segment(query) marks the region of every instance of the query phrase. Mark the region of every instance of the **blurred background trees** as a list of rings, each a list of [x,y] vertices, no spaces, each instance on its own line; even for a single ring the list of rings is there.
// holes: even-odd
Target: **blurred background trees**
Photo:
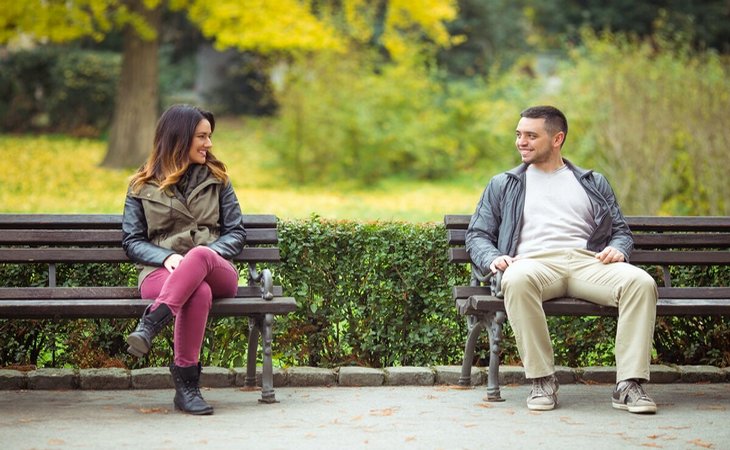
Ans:
[[[552,103],[566,111],[572,126],[565,153],[575,163],[593,167],[609,175],[627,214],[729,214],[730,190],[719,159],[730,145],[730,80],[728,72],[730,45],[730,5],[725,1],[646,0],[609,2],[565,0],[291,0],[272,2],[257,0],[223,0],[213,3],[196,0],[75,0],[62,3],[18,0],[0,13],[0,102],[0,126],[4,132],[52,131],[81,136],[100,136],[109,143],[105,165],[119,167],[136,166],[148,152],[155,120],[162,109],[177,102],[196,103],[222,115],[267,117],[266,142],[276,161],[275,174],[295,184],[343,183],[372,186],[389,179],[449,180],[464,174],[482,180],[519,162],[513,147],[513,132],[519,110],[532,104]]]

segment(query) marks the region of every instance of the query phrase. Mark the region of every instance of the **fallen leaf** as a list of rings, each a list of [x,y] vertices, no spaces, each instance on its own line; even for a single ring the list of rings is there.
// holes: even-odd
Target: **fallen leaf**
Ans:
[[[416,437],[414,436],[407,436],[405,439],[406,442],[415,441],[416,439]]]
[[[699,447],[708,448],[713,448],[713,444],[702,440],[700,439],[695,439],[691,441],[689,441],[689,443]]]
[[[395,409],[391,408],[384,408],[386,409],[378,410],[372,410],[371,409],[370,414],[376,416],[389,416],[393,415]]]
[[[561,418],[560,416],[560,421],[567,424],[572,425],[581,425],[584,423],[574,421],[572,418],[566,416],[562,416]]]
[[[139,411],[140,412],[144,414],[151,414],[160,413],[167,414],[168,410],[165,408],[161,408],[157,407],[159,408],[140,408]]]
[[[492,408],[493,406],[492,404],[488,403],[479,403],[475,406],[482,408]]]
[[[646,447],[659,448],[663,448],[663,447],[657,444],[652,442],[653,443],[647,443],[641,444],[641,446]]]
[[[723,405],[716,404],[714,405],[701,405],[696,408],[699,410],[708,410],[725,411],[727,408]]]

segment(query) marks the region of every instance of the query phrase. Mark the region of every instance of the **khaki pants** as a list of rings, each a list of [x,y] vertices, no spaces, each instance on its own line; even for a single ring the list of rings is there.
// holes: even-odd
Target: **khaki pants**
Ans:
[[[645,271],[627,263],[603,264],[595,258],[593,252],[580,249],[550,250],[533,254],[526,258],[517,260],[503,273],[502,286],[507,314],[514,333],[527,378],[538,378],[554,373],[554,355],[545,315],[541,305],[543,301],[563,296],[577,297],[600,305],[617,306],[619,314],[615,345],[615,354],[617,370],[617,381],[633,378],[648,380],[656,311],[657,290],[655,281]]]

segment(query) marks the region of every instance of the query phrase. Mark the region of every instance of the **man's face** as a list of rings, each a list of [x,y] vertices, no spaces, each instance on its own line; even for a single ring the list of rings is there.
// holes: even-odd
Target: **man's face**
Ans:
[[[528,118],[522,117],[518,123],[516,130],[516,146],[524,163],[532,164],[538,166],[553,161],[559,153],[559,146],[555,147],[555,135],[551,136],[545,128],[545,119],[541,118]]]

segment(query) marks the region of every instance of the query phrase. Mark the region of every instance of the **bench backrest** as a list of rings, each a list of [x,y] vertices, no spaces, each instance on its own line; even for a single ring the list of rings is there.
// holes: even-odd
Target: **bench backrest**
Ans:
[[[0,263],[49,263],[49,286],[55,286],[55,265],[59,263],[77,263],[100,262],[120,263],[130,261],[121,247],[122,233],[122,215],[90,214],[0,214]],[[273,215],[244,215],[243,219],[247,234],[247,246],[233,260],[250,264],[263,263],[275,263],[281,261],[278,246],[277,218]]]
[[[631,256],[631,263],[637,265],[657,265],[662,267],[664,287],[671,287],[670,266],[721,265],[730,265],[730,216],[653,217],[649,216],[627,216],[627,221],[634,236],[634,250]],[[449,247],[449,261],[453,263],[471,263],[469,257],[464,247],[466,230],[471,219],[471,215],[448,215],[444,217]]]

